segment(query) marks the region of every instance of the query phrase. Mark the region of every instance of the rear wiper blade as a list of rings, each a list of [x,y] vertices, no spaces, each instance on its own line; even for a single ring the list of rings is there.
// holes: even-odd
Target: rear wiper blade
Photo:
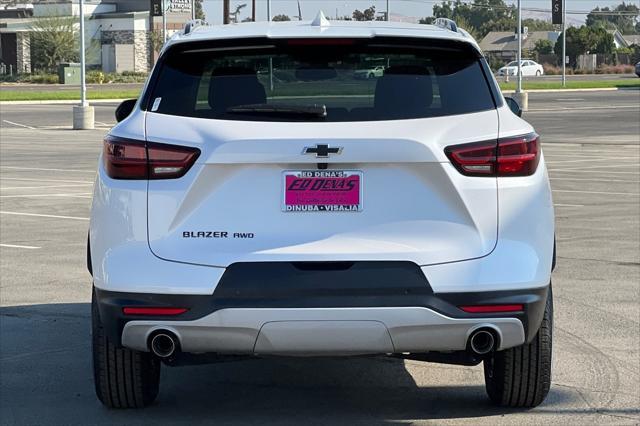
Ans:
[[[325,104],[303,105],[266,104],[249,104],[247,105],[241,105],[228,108],[226,112],[230,114],[264,115],[283,117],[296,117],[301,118],[305,117],[316,118],[326,118],[327,114],[327,110]]]

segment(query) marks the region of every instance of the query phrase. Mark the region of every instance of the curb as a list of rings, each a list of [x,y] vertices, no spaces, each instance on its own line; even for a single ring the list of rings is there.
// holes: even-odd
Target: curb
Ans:
[[[80,104],[80,100],[29,100],[27,101],[0,101],[0,105],[53,105],[57,104],[62,105],[76,105]],[[100,99],[98,100],[90,100],[88,101],[90,105],[96,104],[109,103],[121,103],[126,99]]]
[[[579,92],[615,91],[622,90],[640,90],[636,87],[621,88],[615,87],[611,87],[609,88],[604,88],[560,89],[534,89],[524,90],[525,92],[532,93],[556,93]],[[0,101],[0,105],[56,105],[54,104],[70,105],[79,104],[80,100],[31,100],[27,101]],[[94,104],[109,103],[120,103],[127,99],[98,99],[96,100],[89,100],[90,105]],[[502,90],[502,94],[510,94],[515,93],[515,90]]]
[[[535,89],[523,90],[523,92],[534,93],[543,93],[576,92],[584,92],[607,91],[616,91],[621,90],[636,89],[634,88],[625,88],[612,87],[608,88],[586,88],[578,89],[580,88],[570,89]],[[502,93],[509,94],[515,93],[515,90],[502,90]]]

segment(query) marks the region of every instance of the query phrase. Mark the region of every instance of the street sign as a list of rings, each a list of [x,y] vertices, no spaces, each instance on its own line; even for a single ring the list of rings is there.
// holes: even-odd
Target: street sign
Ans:
[[[562,24],[563,22],[563,0],[552,0],[552,23],[555,24]]]
[[[163,13],[162,0],[150,0],[150,6],[151,16],[163,16]]]

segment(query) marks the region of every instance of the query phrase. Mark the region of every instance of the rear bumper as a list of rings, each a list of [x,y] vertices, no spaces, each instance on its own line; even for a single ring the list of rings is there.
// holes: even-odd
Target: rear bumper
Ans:
[[[411,262],[332,262],[310,263],[269,262],[235,264],[228,267],[212,295],[183,295],[115,292],[95,289],[101,319],[107,332],[113,340],[133,349],[148,350],[148,337],[160,328],[172,332],[179,338],[183,352],[290,354],[390,353],[464,350],[470,333],[479,328],[492,328],[498,337],[500,349],[516,346],[532,339],[540,325],[548,287],[503,291],[435,293],[419,267]],[[176,317],[154,317],[123,314],[123,307],[172,307],[188,309]],[[480,314],[463,312],[459,307],[465,305],[492,305],[496,304],[516,304],[524,306],[522,311],[506,313]]]
[[[525,343],[523,324],[517,318],[491,318],[457,319],[448,317],[427,308],[411,307],[390,308],[335,308],[313,309],[222,309],[197,320],[187,321],[138,320],[127,322],[122,333],[122,346],[141,351],[148,351],[148,342],[151,335],[160,330],[172,332],[179,339],[181,351],[189,353],[251,354],[262,355],[351,355],[464,350],[472,332],[480,328],[492,328],[498,337],[499,349],[504,349]]]

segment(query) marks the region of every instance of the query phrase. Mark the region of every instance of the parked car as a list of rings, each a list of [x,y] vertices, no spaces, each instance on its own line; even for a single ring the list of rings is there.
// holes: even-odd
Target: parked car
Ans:
[[[636,62],[635,68],[635,72],[638,77],[640,77],[640,62],[638,62],[637,64]]]
[[[176,35],[166,44],[139,100],[124,101],[117,111],[118,124],[105,137],[94,190],[87,253],[88,268],[93,278],[92,319],[93,372],[97,397],[109,408],[143,407],[158,395],[161,367],[264,356],[325,356],[374,355],[471,366],[483,363],[486,391],[495,404],[514,407],[533,407],[543,402],[550,388],[553,311],[551,277],[555,256],[553,203],[539,136],[520,115],[516,102],[504,98],[475,39],[455,26],[344,22],[334,26],[320,15],[313,23],[250,23],[240,26],[201,27]],[[369,82],[340,79],[336,70],[351,72],[374,51],[392,64],[376,82],[373,96]],[[268,63],[293,79],[279,81],[277,93],[269,90],[269,76],[256,72]]]
[[[385,66],[374,66],[368,68],[355,70],[353,73],[354,78],[361,79],[369,79],[383,76],[385,68]]]
[[[532,60],[521,60],[521,72],[523,76],[540,76],[544,75],[544,71],[543,66],[539,64]],[[506,75],[513,76],[517,75],[518,61],[513,61],[502,67],[498,71],[498,75],[502,76]]]

